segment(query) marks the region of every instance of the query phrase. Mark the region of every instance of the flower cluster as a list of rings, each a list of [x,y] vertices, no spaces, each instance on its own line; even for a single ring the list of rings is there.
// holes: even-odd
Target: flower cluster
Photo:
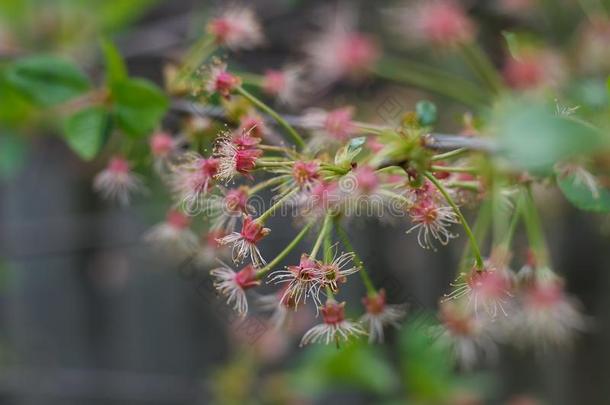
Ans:
[[[226,62],[215,59],[192,72],[190,93],[222,119],[222,127],[209,117],[190,117],[177,135],[159,129],[147,140],[155,170],[174,200],[164,220],[145,234],[146,240],[194,260],[202,268],[220,262],[210,273],[217,291],[242,316],[248,315],[250,296],[255,295],[262,311],[272,311],[271,320],[279,329],[295,313],[312,303],[322,321],[303,335],[301,345],[312,343],[336,344],[368,334],[369,342],[382,342],[386,326],[398,326],[406,314],[406,305],[389,304],[383,286],[376,286],[350,241],[351,223],[357,221],[360,204],[380,203],[380,217],[410,235],[411,240],[429,251],[449,244],[460,235],[468,239],[458,278],[440,304],[438,339],[451,345],[465,366],[472,366],[480,356],[494,358],[496,341],[505,340],[544,346],[569,344],[574,333],[587,327],[575,301],[565,292],[563,280],[551,270],[532,189],[540,178],[489,155],[499,149],[481,134],[483,128],[493,133],[493,124],[485,128],[469,113],[465,115],[461,135],[445,136],[432,133],[436,120],[436,106],[422,101],[395,122],[381,124],[365,122],[366,115],[350,104],[303,110],[288,117],[271,108],[267,98],[295,108],[309,90],[323,91],[337,82],[370,76],[410,78],[440,91],[446,90],[469,106],[486,103],[489,95],[478,93],[480,87],[453,81],[417,66],[402,76],[371,35],[359,31],[355,15],[343,10],[304,46],[306,62],[268,70],[261,75],[235,73]],[[552,50],[525,46],[509,55],[502,70],[496,70],[475,45],[477,26],[459,2],[451,0],[420,1],[391,18],[401,20],[402,33],[421,45],[440,47],[446,52],[460,52],[491,95],[512,91],[536,92],[556,87],[564,79],[563,63]],[[228,51],[249,50],[264,43],[263,28],[251,10],[240,7],[227,9],[207,24],[208,35],[194,54],[205,59],[221,47]],[[106,197],[127,205],[131,195],[143,189],[142,181],[126,158],[116,155],[94,180],[94,188]],[[596,204],[607,191],[593,160],[577,157],[552,162],[553,180],[587,191]],[[367,294],[361,299],[363,313],[356,321],[345,318],[344,286],[358,272]],[[534,256],[518,273],[511,271],[514,233],[523,224]],[[291,240],[269,240],[273,216],[293,216],[301,231]],[[471,228],[463,210],[481,204],[477,226]],[[560,108],[552,118],[563,119],[576,110],[572,108]],[[605,38],[608,26],[601,25],[587,35]],[[277,290],[261,296],[265,284]],[[267,240],[280,249],[264,249]],[[490,259],[482,258],[490,244]],[[299,262],[286,265],[290,256]]]

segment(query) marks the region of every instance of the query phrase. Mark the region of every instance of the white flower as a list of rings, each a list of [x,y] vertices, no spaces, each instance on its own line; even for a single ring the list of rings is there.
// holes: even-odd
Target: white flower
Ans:
[[[406,305],[388,305],[386,302],[386,295],[383,289],[375,295],[370,295],[364,298],[363,302],[366,308],[366,313],[362,316],[360,320],[363,324],[368,326],[369,343],[377,342],[382,343],[384,339],[384,326],[390,325],[399,328],[399,321],[405,317],[406,313]]]
[[[199,246],[197,237],[189,228],[190,222],[189,218],[185,215],[177,211],[171,210],[168,213],[165,221],[152,227],[144,236],[145,241],[149,242],[167,249],[182,253],[189,254],[195,252]]]
[[[128,161],[121,157],[115,156],[109,162],[106,168],[95,176],[93,183],[94,190],[100,193],[105,199],[114,200],[125,206],[129,204],[131,195],[136,192],[141,192],[145,190],[142,180],[138,175],[132,172]]]
[[[330,298],[324,306],[319,309],[323,317],[324,323],[315,326],[306,332],[301,341],[300,347],[312,343],[321,343],[326,344],[335,343],[338,347],[340,342],[349,340],[352,337],[366,335],[366,333],[359,324],[345,319],[344,312],[345,303],[340,304]]]
[[[245,7],[235,6],[225,10],[217,17],[210,22],[208,26],[208,31],[213,35],[218,43],[232,50],[249,49],[255,48],[264,42],[264,38],[261,26],[253,10]]]
[[[211,270],[210,274],[215,278],[214,285],[219,292],[227,298],[227,303],[233,307],[241,316],[246,316],[248,309],[248,304],[245,290],[259,285],[260,283],[256,276],[256,270],[254,266],[248,265],[238,272],[236,272],[221,261],[222,267]]]

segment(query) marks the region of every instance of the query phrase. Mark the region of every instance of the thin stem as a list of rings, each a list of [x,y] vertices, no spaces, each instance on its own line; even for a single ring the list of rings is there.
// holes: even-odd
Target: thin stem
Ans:
[[[458,188],[465,189],[473,191],[479,191],[480,189],[480,183],[475,181],[451,181],[446,184],[447,187],[454,188]]]
[[[249,195],[252,195],[268,187],[274,186],[275,185],[280,184],[286,180],[291,176],[289,175],[284,175],[280,176],[272,177],[264,181],[260,182],[248,190]]]
[[[241,86],[236,89],[239,94],[243,96],[250,101],[250,102],[273,118],[278,124],[284,128],[291,139],[296,144],[298,148],[303,149],[305,145],[305,142],[295,129],[280,115],[267,105],[242,87]]]
[[[431,159],[432,161],[436,161],[448,159],[456,157],[468,152],[468,148],[458,148],[458,149],[433,156]]]
[[[329,227],[331,223],[332,218],[332,214],[328,213],[325,217],[322,228],[315,242],[310,254],[310,260],[314,260],[320,248],[325,237],[327,232],[329,231]]]
[[[480,270],[483,268],[483,261],[477,241],[460,209],[447,192],[444,187],[436,178],[433,174],[429,172],[425,172],[424,175],[429,180],[432,182],[441,193],[445,199],[453,209],[456,214],[460,220],[465,231],[468,235],[472,250],[474,254],[477,268]]]
[[[506,232],[505,236],[501,245],[505,247],[507,251],[510,249],[517,226],[522,215],[523,204],[524,200],[524,195],[520,194],[517,200],[514,210],[513,215]]]
[[[523,211],[523,215],[528,239],[536,256],[536,262],[541,267],[547,263],[548,259],[548,251],[541,223],[533,197],[531,189],[527,189],[527,194],[526,203]]]
[[[295,162],[289,161],[271,161],[265,160],[265,161],[258,159],[256,162],[256,168],[277,167],[289,166],[293,164]]]
[[[279,199],[267,210],[256,219],[256,221],[260,224],[264,224],[264,223],[277,209],[278,208],[298,191],[298,189],[293,189],[293,190],[287,193]]]
[[[432,165],[430,168],[431,171],[437,172],[445,172],[466,173],[476,173],[478,169],[474,167],[454,167],[448,166]]]
[[[354,260],[356,264],[360,269],[358,272],[369,295],[373,295],[377,294],[377,290],[376,290],[370,277],[365,267],[363,262],[351,244],[347,234],[343,228],[337,223],[336,225],[337,233],[342,242],[346,249],[354,254]]]
[[[473,233],[478,241],[484,241],[489,230],[490,220],[491,222],[492,206],[491,201],[487,200],[482,203],[476,220],[473,227]],[[465,271],[472,253],[472,248],[470,244],[467,244],[464,248],[457,271],[458,275]]]
[[[259,281],[266,274],[278,265],[301,241],[313,226],[313,223],[310,223],[305,226],[293,240],[270,262],[263,268],[256,273],[256,277]]]

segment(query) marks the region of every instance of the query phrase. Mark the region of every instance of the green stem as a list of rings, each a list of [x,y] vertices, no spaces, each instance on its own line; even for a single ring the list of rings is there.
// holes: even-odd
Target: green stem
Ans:
[[[515,206],[512,218],[509,224],[505,235],[503,240],[501,244],[506,250],[510,250],[513,239],[517,226],[522,215],[523,204],[524,196],[520,194],[515,205]]]
[[[264,277],[267,273],[277,266],[301,241],[309,231],[313,225],[313,223],[310,223],[305,226],[293,240],[270,262],[263,268],[259,270],[256,274],[256,278],[259,280]]]
[[[479,191],[480,189],[480,183],[475,181],[453,181],[446,183],[447,187],[454,188],[458,188],[465,189],[473,191]]]
[[[478,169],[474,167],[456,167],[446,166],[436,165],[432,165],[430,168],[431,171],[440,172],[445,172],[466,173],[475,173],[479,170]]]
[[[295,129],[283,118],[276,112],[270,107],[246,90],[241,86],[236,89],[238,93],[247,99],[253,104],[273,118],[276,122],[286,130],[286,132],[299,149],[303,149],[305,145],[305,142]]]
[[[488,232],[492,214],[492,206],[491,201],[487,200],[482,203],[473,228],[473,233],[477,241],[484,241]],[[457,271],[458,275],[464,272],[467,268],[469,260],[472,256],[472,248],[470,244],[467,244],[464,248]]]
[[[266,188],[282,183],[292,176],[289,175],[283,175],[279,176],[272,177],[264,181],[258,183],[252,187],[248,191],[249,195],[252,195]]]
[[[431,158],[432,161],[436,161],[448,159],[456,157],[468,152],[468,148],[459,148],[448,152],[435,155]]]
[[[474,254],[475,258],[476,265],[479,270],[482,270],[484,265],[483,261],[477,241],[460,209],[449,195],[442,184],[439,182],[433,174],[429,172],[425,172],[424,175],[429,180],[432,182],[441,193],[445,199],[453,209],[456,214],[460,220],[465,231],[468,235],[472,250]]]
[[[337,223],[336,225],[337,233],[343,244],[347,250],[353,253],[356,264],[361,269],[358,272],[369,295],[373,295],[377,294],[377,290],[376,290],[370,277],[365,267],[363,262],[351,244],[347,234],[343,228]]]
[[[324,239],[329,230],[333,215],[328,212],[325,217],[322,228],[315,242],[310,254],[310,259],[313,261],[318,253]]]
[[[534,200],[530,189],[528,189],[523,214],[526,231],[529,241],[536,256],[536,261],[539,267],[543,267],[548,261],[549,256],[542,226]]]
[[[262,225],[277,209],[278,208],[298,191],[298,189],[294,189],[286,194],[278,200],[267,210],[256,219],[256,222]]]

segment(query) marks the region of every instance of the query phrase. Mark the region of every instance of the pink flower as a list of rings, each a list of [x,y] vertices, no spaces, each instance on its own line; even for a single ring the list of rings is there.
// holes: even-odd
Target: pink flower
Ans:
[[[205,158],[195,153],[186,153],[182,158],[180,163],[172,167],[172,172],[169,180],[172,191],[176,194],[176,198],[190,210],[199,207],[201,197],[207,194],[218,171],[219,161],[214,158]]]
[[[150,139],[150,148],[153,155],[157,158],[163,158],[167,157],[170,153],[174,151],[175,146],[175,142],[172,136],[164,132],[156,132]]]
[[[244,7],[234,7],[226,10],[219,16],[212,20],[208,25],[208,32],[213,35],[218,44],[233,50],[246,49],[251,49],[261,44],[264,40],[261,26],[252,10]]]
[[[384,326],[390,325],[399,328],[399,321],[405,317],[406,313],[406,305],[388,305],[386,301],[386,291],[382,289],[374,295],[369,295],[362,300],[367,312],[361,317],[361,321],[364,325],[368,325],[369,343],[379,342],[380,344],[384,339]]]
[[[514,321],[517,328],[516,335],[521,339],[525,339],[537,346],[544,348],[549,345],[558,347],[570,345],[576,331],[583,331],[587,329],[587,322],[579,309],[580,305],[576,300],[566,295],[561,280],[557,278],[543,279],[536,280],[524,289],[522,300],[522,309]]]
[[[254,115],[248,115],[241,118],[240,121],[239,133],[247,134],[255,138],[263,138],[267,130],[264,120],[260,116]]]
[[[241,84],[241,80],[237,77],[233,75],[226,70],[226,64],[220,63],[212,65],[209,70],[209,75],[205,87],[206,91],[210,94],[217,93],[226,98],[228,98],[233,90]]]
[[[231,181],[235,176],[239,174],[250,177],[250,172],[255,168],[257,159],[264,153],[256,147],[261,140],[245,133],[235,138],[229,135],[224,135],[218,138],[214,153],[219,161],[219,169],[216,177],[223,181]]]
[[[104,198],[117,201],[122,205],[129,205],[131,194],[144,191],[144,186],[140,177],[131,171],[129,162],[125,159],[119,156],[114,156],[109,162],[106,168],[96,175],[93,181],[93,186],[94,190],[100,193]]]
[[[356,127],[353,121],[354,108],[350,107],[343,107],[328,112],[324,121],[324,129],[326,133],[337,140],[342,142],[348,139],[356,133]]]
[[[419,2],[416,6],[405,8],[399,15],[399,29],[410,38],[425,44],[448,47],[466,43],[473,41],[476,29],[474,24],[463,8],[457,1],[451,0],[428,0]]]
[[[221,230],[227,232],[232,232],[235,228],[239,219],[244,215],[248,215],[253,212],[253,207],[248,204],[249,194],[247,187],[243,186],[238,188],[228,189],[222,189],[222,195],[214,195],[205,200],[206,215],[211,221],[213,230]]]
[[[453,350],[455,356],[459,363],[468,370],[475,364],[479,358],[484,357],[494,359],[497,355],[497,350],[496,345],[489,334],[485,324],[479,318],[475,317],[471,310],[467,307],[454,302],[442,302],[440,308],[440,316],[441,326],[436,328],[440,333],[441,342],[449,345]]]
[[[355,273],[359,271],[359,267],[353,264],[354,254],[355,253],[349,252],[338,254],[336,250],[333,258],[329,263],[321,262],[318,265],[319,270],[323,277],[323,285],[324,287],[328,286],[334,292],[338,291],[338,283],[346,283],[347,276]]]
[[[435,249],[434,245],[434,241],[438,241],[443,245],[447,245],[451,239],[458,236],[451,233],[448,228],[453,224],[459,223],[459,218],[451,207],[441,204],[432,195],[426,194],[420,194],[409,208],[408,213],[414,225],[407,231],[407,234],[417,229],[417,237],[419,245],[426,249]]]
[[[302,254],[298,265],[287,266],[285,269],[276,271],[271,275],[270,281],[277,283],[288,283],[281,301],[288,300],[294,303],[295,310],[301,301],[305,303],[310,296],[316,305],[320,305],[319,294],[324,281],[324,275],[320,269],[319,264],[314,260],[310,259],[307,254]]]
[[[323,318],[323,323],[315,326],[305,333],[299,346],[303,346],[312,343],[320,343],[329,344],[333,342],[338,346],[341,341],[346,341],[353,337],[365,335],[366,333],[359,324],[345,319],[344,309],[345,303],[338,303],[332,299],[328,299],[325,305],[319,309]]]
[[[357,184],[357,188],[360,193],[365,195],[369,195],[376,191],[379,186],[380,181],[374,169],[369,166],[359,166],[353,171]]]
[[[249,216],[245,216],[242,224],[242,228],[240,232],[234,232],[218,240],[221,245],[233,244],[232,251],[234,262],[241,262],[248,256],[256,267],[267,263],[262,257],[260,252],[257,246],[258,242],[270,233],[270,229],[262,227],[263,225],[254,220]]]
[[[564,63],[556,54],[548,50],[526,50],[516,57],[511,56],[507,58],[503,71],[503,75],[508,85],[514,89],[521,90],[535,89],[546,86],[553,86],[561,83],[565,76]]]
[[[306,45],[305,50],[311,66],[315,81],[325,85],[337,80],[348,77],[359,77],[375,64],[380,55],[380,51],[372,38],[353,29],[354,21],[350,21],[349,16],[341,15],[336,15],[323,32]]]
[[[264,75],[262,87],[263,91],[269,95],[276,97],[279,102],[291,106],[299,103],[306,90],[306,85],[302,67],[298,66],[289,66],[281,70],[267,70]]]
[[[156,225],[147,232],[144,237],[146,241],[174,251],[180,254],[189,254],[197,250],[198,244],[197,237],[189,228],[191,222],[189,217],[178,211],[174,210],[170,210],[167,214],[164,222]]]
[[[451,293],[445,296],[445,300],[452,300],[466,297],[468,302],[473,308],[477,316],[481,307],[491,319],[495,319],[500,311],[507,317],[506,305],[508,305],[508,301],[512,296],[512,283],[506,270],[498,270],[487,262],[483,270],[474,268],[467,274],[462,274],[456,283],[452,284],[453,290]]]
[[[313,161],[298,161],[293,164],[292,170],[292,177],[297,186],[302,189],[309,190],[316,183],[320,180],[320,172],[319,174],[320,167],[319,162]]]
[[[252,265],[248,265],[238,272],[236,272],[221,261],[222,267],[211,270],[210,274],[215,278],[214,285],[219,293],[227,297],[227,302],[229,305],[233,304],[234,309],[242,316],[246,316],[248,309],[248,304],[246,296],[246,290],[260,285],[260,281],[257,279],[256,268]]]

